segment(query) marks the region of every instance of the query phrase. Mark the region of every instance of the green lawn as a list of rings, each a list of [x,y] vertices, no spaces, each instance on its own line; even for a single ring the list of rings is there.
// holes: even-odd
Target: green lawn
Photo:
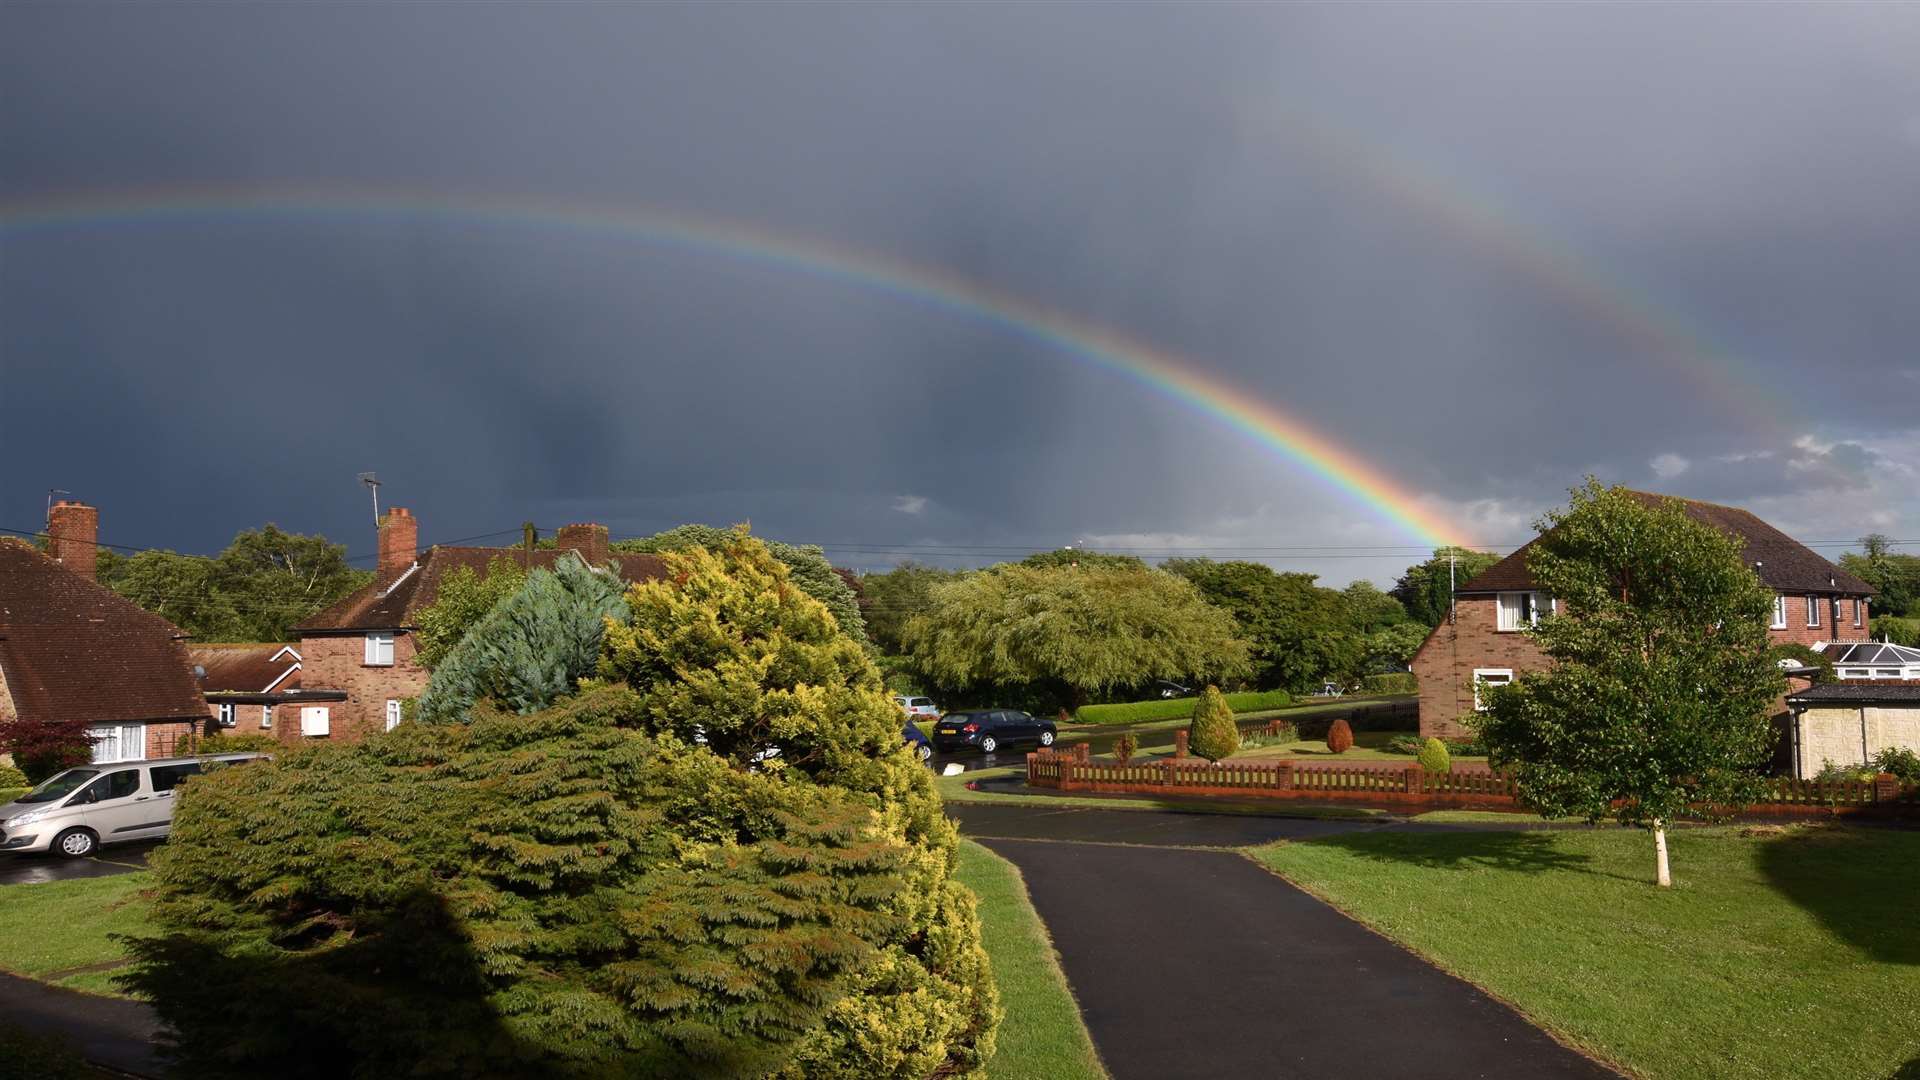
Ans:
[[[150,872],[136,872],[103,878],[0,887],[0,970],[95,993],[117,993],[111,982],[112,971],[76,971],[123,960],[125,951],[108,935],[149,933],[152,929],[140,892],[153,884]]]
[[[957,877],[979,896],[983,938],[1006,1015],[998,1031],[996,1049],[986,1068],[991,1080],[1105,1080],[1107,1074],[1100,1063],[1057,960],[1049,936],[1032,907],[1017,868],[976,843],[963,840]]]
[[[1920,997],[1920,832],[1803,826],[1785,830],[1762,828],[1685,829],[1669,834],[1676,885],[1668,891],[1652,887],[1652,840],[1640,830],[1433,834],[1373,833],[1264,847],[1253,853],[1260,861],[1375,928],[1505,999],[1565,1038],[1650,1079],[1783,1078],[1881,1080],[1906,1067],[1920,1075]]]

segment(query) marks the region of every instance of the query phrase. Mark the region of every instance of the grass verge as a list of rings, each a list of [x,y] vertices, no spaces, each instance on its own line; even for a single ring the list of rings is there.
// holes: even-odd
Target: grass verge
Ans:
[[[1568,1040],[1654,1080],[1882,1079],[1920,1060],[1920,925],[1912,917],[1913,896],[1920,895],[1920,833],[1881,829],[1801,826],[1691,829],[1669,833],[1676,884],[1667,891],[1651,886],[1652,843],[1640,830],[1424,834],[1368,833],[1255,848],[1255,858],[1374,928],[1510,1002]]]
[[[1031,904],[1017,868],[977,843],[962,841],[957,877],[978,895],[983,938],[1005,1013],[986,1072],[995,1080],[1105,1080],[1107,1073],[1100,1063],[1046,931]]]
[[[124,949],[109,935],[150,933],[153,929],[141,892],[153,884],[151,872],[135,872],[109,877],[26,885],[9,885],[0,890],[0,970],[75,989],[124,997],[111,985],[111,971],[81,970],[119,963],[125,959]]]

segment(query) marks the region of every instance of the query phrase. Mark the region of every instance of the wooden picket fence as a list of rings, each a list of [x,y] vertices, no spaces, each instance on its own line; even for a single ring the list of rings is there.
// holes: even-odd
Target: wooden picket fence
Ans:
[[[1366,802],[1392,808],[1521,810],[1513,783],[1506,775],[1480,769],[1431,774],[1416,764],[1324,764],[1286,760],[1208,762],[1188,757],[1122,764],[1091,761],[1084,753],[1044,751],[1027,755],[1027,782],[1030,787],[1098,793]],[[1821,782],[1777,778],[1769,780],[1767,795],[1742,811],[1743,816],[1865,815],[1920,814],[1920,785],[1903,785],[1888,775],[1872,781]]]

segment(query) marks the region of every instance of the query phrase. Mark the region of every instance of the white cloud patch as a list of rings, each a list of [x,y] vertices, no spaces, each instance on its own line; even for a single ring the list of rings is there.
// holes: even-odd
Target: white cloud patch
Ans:
[[[1650,460],[1649,466],[1655,475],[1661,479],[1671,479],[1687,471],[1692,463],[1686,458],[1676,453],[1663,453]]]
[[[927,508],[928,500],[925,496],[913,495],[901,495],[894,498],[892,504],[892,509],[900,513],[910,515],[922,515]]]

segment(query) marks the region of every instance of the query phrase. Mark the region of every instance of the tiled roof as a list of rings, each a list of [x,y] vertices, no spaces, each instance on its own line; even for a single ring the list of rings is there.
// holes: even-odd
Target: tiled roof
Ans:
[[[1905,703],[1920,704],[1920,683],[1822,683],[1789,695],[1787,701],[1791,704],[1842,704]]]
[[[82,720],[103,722],[185,719],[205,720],[207,709],[192,672],[180,629],[94,582],[74,574],[23,543],[0,543],[0,671],[20,718],[50,721]]]
[[[188,651],[192,663],[204,669],[206,675],[199,682],[204,693],[238,692],[243,693],[263,693],[271,686],[276,692],[300,689],[299,655],[295,647],[287,644],[218,644],[192,645]]]
[[[1675,499],[1690,518],[1731,533],[1743,543],[1743,559],[1750,565],[1757,563],[1756,571],[1767,586],[1783,592],[1870,596],[1876,590],[1746,510],[1693,500]],[[1536,587],[1526,561],[1535,539],[1469,581],[1456,591],[1465,594],[1526,590]],[[1651,506],[1668,497],[1640,492],[1628,493]]]
[[[376,582],[355,592],[295,627],[299,632],[320,634],[410,628],[416,627],[419,613],[434,604],[442,580],[461,566],[483,576],[494,560],[503,558],[525,567],[550,569],[568,550],[549,548],[528,552],[522,548],[436,546],[428,549],[411,570],[389,583]],[[628,583],[657,579],[665,574],[664,562],[656,555],[613,553],[610,558]]]

